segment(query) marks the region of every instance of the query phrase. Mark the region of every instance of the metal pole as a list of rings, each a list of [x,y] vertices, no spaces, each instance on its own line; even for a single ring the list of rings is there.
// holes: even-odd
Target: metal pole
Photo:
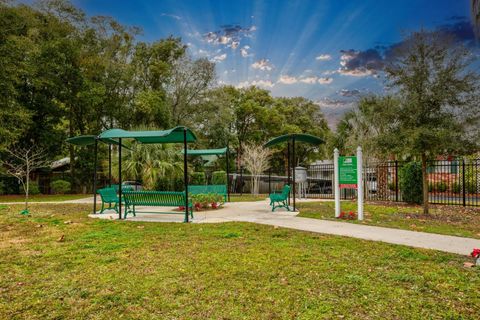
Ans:
[[[398,187],[399,186],[398,179],[398,160],[395,160],[395,201],[398,202],[398,194],[399,196]]]
[[[290,186],[290,167],[290,141],[288,141],[287,144],[287,184]],[[289,191],[288,200],[288,205],[290,205],[290,193]]]
[[[358,220],[363,220],[363,209],[364,195],[363,174],[363,162],[362,149],[359,145],[357,148],[357,190],[358,196],[357,194],[358,200],[357,198],[358,204]]]
[[[188,197],[188,178],[187,151],[187,128],[184,128],[183,136],[184,140],[184,175],[185,195],[185,215],[184,222],[189,222],[188,209],[189,211],[188,204],[189,204]]]
[[[110,143],[109,146],[109,187],[111,187],[112,181],[112,168],[111,164],[112,156],[112,147]]]
[[[118,211],[119,216],[119,220],[123,219],[122,218],[121,214],[122,212],[122,138],[119,138],[119,148],[118,152],[119,160],[119,166],[118,170],[119,180],[119,213]]]
[[[229,203],[230,201],[230,181],[229,176],[230,172],[229,163],[229,146],[227,142],[226,159],[226,163],[227,179],[226,184],[227,182],[227,197]]]
[[[341,210],[340,205],[340,198],[339,177],[339,170],[338,166],[339,156],[339,151],[336,147],[334,150],[334,189],[335,209],[335,216],[337,219],[340,215]]]
[[[295,171],[296,167],[295,150],[295,136],[293,136],[292,143],[292,156],[293,172],[292,170],[293,178],[293,211],[296,211],[296,184]]]
[[[243,193],[243,166],[240,166],[240,194],[242,197]]]
[[[466,189],[465,182],[466,184],[465,173],[465,160],[463,157],[462,162],[462,185],[463,201],[463,205],[465,208],[466,204]]]
[[[269,194],[271,194],[271,168],[269,168],[268,175],[268,186]]]
[[[93,187],[94,199],[93,210],[93,214],[96,214],[96,209],[97,191],[96,193],[97,185],[97,160],[98,156],[97,152],[98,150],[98,142],[97,138],[95,138],[94,147],[94,176]]]

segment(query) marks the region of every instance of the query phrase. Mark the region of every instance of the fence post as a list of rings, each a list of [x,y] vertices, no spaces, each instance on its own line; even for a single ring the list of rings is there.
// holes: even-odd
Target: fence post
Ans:
[[[398,160],[395,160],[395,201],[398,202]]]
[[[268,175],[268,191],[270,195],[271,193],[271,168],[269,168]]]
[[[334,188],[335,208],[335,216],[337,219],[340,215],[340,210],[341,212],[340,205],[340,198],[339,177],[338,165],[339,155],[339,151],[336,147],[334,150]]]
[[[462,162],[462,189],[463,205],[465,208],[466,204],[466,197],[465,174],[465,160],[463,157]]]

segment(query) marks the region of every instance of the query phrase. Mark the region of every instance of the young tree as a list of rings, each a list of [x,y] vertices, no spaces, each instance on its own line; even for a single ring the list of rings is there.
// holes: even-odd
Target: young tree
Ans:
[[[401,101],[395,112],[394,126],[390,128],[389,133],[381,136],[379,140],[379,144],[389,150],[395,150],[404,154],[421,158],[423,181],[423,200],[424,214],[428,214],[428,190],[427,159],[436,155],[463,151],[469,147],[474,147],[475,141],[475,133],[479,128],[479,108],[476,96],[478,92],[478,75],[471,66],[472,54],[457,41],[447,35],[434,32],[421,31],[413,33],[402,42],[402,44],[393,49],[392,58],[386,68],[386,74],[391,86],[398,90]]]
[[[18,179],[22,186],[25,193],[25,208],[24,213],[28,213],[28,206],[30,183],[30,176],[32,171],[49,165],[45,159],[45,151],[38,149],[32,145],[33,146],[22,148],[24,147],[11,147],[5,151],[10,155],[10,159],[1,161],[3,165],[6,169],[6,173]]]
[[[271,150],[263,147],[262,145],[246,144],[244,148],[243,158],[243,162],[246,168],[252,175],[252,194],[259,194],[259,187],[260,175],[264,172],[269,169],[269,159],[271,154]]]

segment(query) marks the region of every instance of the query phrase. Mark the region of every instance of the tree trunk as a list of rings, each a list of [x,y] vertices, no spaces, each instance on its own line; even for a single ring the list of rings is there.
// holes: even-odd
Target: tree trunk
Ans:
[[[423,205],[423,213],[424,215],[428,215],[429,211],[429,200],[428,181],[427,162],[427,158],[425,153],[422,153],[421,159],[422,167],[422,177]]]
[[[72,190],[76,191],[75,170],[75,166],[74,161],[75,163],[75,156],[74,147],[71,143],[69,146],[70,167],[70,177]],[[73,117],[74,115],[72,106],[70,106],[69,111],[69,133],[70,137],[73,137],[74,133],[73,122]]]
[[[28,206],[29,190],[29,170],[27,169],[26,183],[25,190],[25,210],[28,210]],[[28,165],[27,163],[27,167],[28,169]]]

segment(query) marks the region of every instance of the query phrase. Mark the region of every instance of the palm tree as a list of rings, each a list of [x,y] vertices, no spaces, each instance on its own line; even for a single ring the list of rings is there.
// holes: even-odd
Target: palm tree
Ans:
[[[480,0],[471,0],[471,12],[474,28],[475,32],[477,36],[480,36]]]
[[[136,143],[131,145],[131,150],[127,150],[122,157],[122,174],[125,180],[134,180],[141,179],[145,188],[150,189],[154,189],[159,178],[165,178],[172,181],[177,178],[182,177],[183,173],[183,164],[182,155],[179,150],[172,145],[166,144],[154,144],[148,145]],[[113,160],[112,174],[115,179],[118,179],[118,158]]]

